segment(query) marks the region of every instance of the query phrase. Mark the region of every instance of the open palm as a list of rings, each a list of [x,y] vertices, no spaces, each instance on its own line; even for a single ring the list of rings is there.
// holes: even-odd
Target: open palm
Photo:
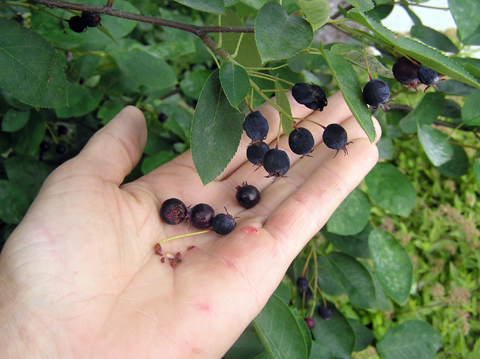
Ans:
[[[341,123],[349,135],[348,156],[329,149],[321,142],[322,127],[303,120],[299,126],[309,128],[317,141],[311,158],[294,155],[288,149],[287,138],[281,137],[279,147],[289,153],[292,165],[286,177],[273,182],[263,169],[256,170],[246,159],[245,150],[250,140],[244,137],[234,158],[219,178],[204,187],[194,168],[190,152],[185,153],[136,181],[120,186],[124,178],[138,162],[146,142],[146,128],[143,116],[138,109],[129,106],[93,137],[79,155],[56,169],[47,179],[24,219],[8,240],[0,256],[0,322],[3,329],[0,338],[0,348],[8,357],[115,358],[220,358],[262,308],[281,280],[288,266],[303,247],[318,231],[345,197],[352,191],[375,164],[378,156],[376,146],[372,145],[349,111],[341,95],[337,93],[331,97],[323,112],[314,112],[292,101],[293,117],[309,119],[324,125]],[[183,262],[174,268],[154,254],[154,244],[164,239],[195,230],[184,223],[176,226],[166,225],[159,218],[159,208],[162,202],[173,197],[181,199],[187,206],[207,202],[218,212],[224,212],[224,206],[237,220],[237,227],[228,235],[222,236],[213,232],[169,241],[162,245],[163,254],[181,252]],[[246,181],[259,189],[262,197],[259,205],[247,210],[239,206],[235,199],[235,187]],[[266,141],[271,147],[275,146],[279,113],[266,103],[257,108],[270,122],[270,132]]]

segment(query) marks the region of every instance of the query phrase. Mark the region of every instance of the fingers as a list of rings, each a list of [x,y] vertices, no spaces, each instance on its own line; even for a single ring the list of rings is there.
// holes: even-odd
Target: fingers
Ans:
[[[113,119],[90,139],[84,148],[77,157],[67,163],[71,170],[78,174],[99,176],[106,181],[110,181],[120,185],[127,174],[129,174],[139,161],[146,143],[147,135],[146,123],[143,115],[141,111],[135,107],[131,106],[127,106]]]

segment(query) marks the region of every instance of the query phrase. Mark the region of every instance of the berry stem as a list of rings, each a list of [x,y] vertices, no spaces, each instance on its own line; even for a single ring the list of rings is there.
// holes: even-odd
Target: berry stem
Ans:
[[[249,100],[248,102],[248,98],[245,98],[245,102],[246,102],[248,109],[249,107],[250,112],[253,112],[253,110],[251,106]]]
[[[159,242],[158,242],[160,245],[171,240],[179,238],[191,236],[206,233],[214,231],[212,229],[208,229],[206,230],[205,230],[197,232],[184,234],[172,237],[170,237]]]
[[[363,46],[364,54],[366,65],[367,70],[368,74],[370,80],[372,80],[372,77],[370,72],[368,60],[366,48],[365,41],[364,37],[362,37],[362,42]]]

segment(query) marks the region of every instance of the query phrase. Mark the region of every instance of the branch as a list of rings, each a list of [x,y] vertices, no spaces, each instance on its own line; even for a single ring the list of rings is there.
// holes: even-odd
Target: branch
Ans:
[[[193,34],[199,37],[207,33],[254,33],[254,28],[246,26],[207,26],[203,27],[174,21],[167,20],[149,16],[135,14],[113,9],[107,5],[108,6],[101,6],[82,4],[73,3],[55,0],[30,0],[36,3],[46,6],[49,8],[58,8],[68,10],[85,11],[89,11],[134,21],[143,22],[182,30]]]

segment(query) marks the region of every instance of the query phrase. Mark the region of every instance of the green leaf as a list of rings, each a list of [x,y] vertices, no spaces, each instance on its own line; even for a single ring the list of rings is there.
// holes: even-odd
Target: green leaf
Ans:
[[[416,38],[420,40],[426,44],[443,51],[447,52],[458,53],[459,49],[455,45],[446,35],[431,28],[423,25],[413,25],[410,31],[411,36]]]
[[[356,8],[360,9],[358,10],[367,11],[373,9],[374,5],[374,4],[372,0],[345,0],[349,3]]]
[[[358,322],[357,320],[348,318],[348,321],[355,333],[356,341],[356,343],[354,351],[357,352],[361,351],[367,348],[373,340],[374,338],[373,333],[363,325]]]
[[[419,125],[418,130],[418,137],[428,157],[432,163],[436,166],[440,166],[451,160],[454,154],[453,150],[453,146],[448,141],[446,135],[430,126],[431,125]]]
[[[7,175],[10,181],[22,189],[30,201],[34,200],[44,181],[53,169],[53,167],[42,162],[31,156],[16,156],[8,159],[4,162]]]
[[[473,164],[473,169],[474,175],[479,186],[480,186],[480,156],[479,158],[477,154],[477,156],[475,156]]]
[[[350,235],[354,235],[362,231],[367,224],[371,208],[369,200],[366,194],[359,189],[354,189],[345,199],[335,211],[327,222],[327,231],[344,236]]]
[[[298,3],[305,16],[307,20],[310,24],[314,32],[320,28],[325,25],[330,18],[330,12],[331,12],[329,3],[324,0],[299,0]]]
[[[323,344],[313,340],[312,345],[312,349],[310,358],[315,359],[334,359],[332,352],[328,347]]]
[[[238,147],[243,129],[243,124],[244,114],[236,110],[231,106],[222,90],[219,77],[219,71],[215,70],[205,84],[199,99],[192,122],[191,139],[191,148],[193,160],[198,173],[204,185],[212,181],[222,172],[233,157]]]
[[[413,39],[399,35],[388,29],[381,24],[373,20],[360,11],[353,9],[348,12],[348,18],[370,29],[374,34],[388,45],[392,46],[396,49],[422,63],[422,65],[430,67],[440,73],[480,89],[480,85],[475,78],[457,63],[437,50],[430,47]]]
[[[174,0],[177,2],[186,6],[199,10],[211,13],[218,14],[225,14],[225,0]]]
[[[421,101],[414,109],[414,110],[404,117],[400,123],[400,126],[405,133],[413,133],[417,131],[418,124],[423,125],[430,125],[442,114],[445,106],[445,94],[442,92],[429,92],[423,97]]]
[[[307,61],[307,57],[305,53],[298,53],[298,54],[292,57],[287,60],[289,69],[294,72],[298,73],[302,72],[305,68]]]
[[[195,70],[187,74],[184,79],[180,82],[180,86],[184,94],[196,100],[198,100],[202,89],[206,81],[212,72],[209,70]]]
[[[367,135],[370,141],[373,142],[376,136],[376,134],[372,118],[370,111],[364,101],[361,87],[358,81],[357,75],[351,64],[344,58],[338,55],[336,55],[323,48],[322,44],[320,44],[320,49],[324,56],[327,62],[329,67],[337,82],[345,100],[350,110]]]
[[[352,46],[348,44],[340,43],[341,44],[336,44],[331,48],[331,52],[336,54],[341,55],[351,62],[367,70],[364,53],[356,49]],[[371,73],[375,73],[383,77],[389,78],[393,78],[393,74],[391,70],[383,65],[374,55],[367,55],[368,67]]]
[[[264,348],[262,343],[252,324],[250,324],[244,331],[225,355],[224,358],[229,359],[240,359],[251,358],[263,352]]]
[[[55,109],[56,113],[59,118],[80,117],[85,115],[93,111],[99,105],[102,98],[103,94],[101,89],[91,89],[85,88],[77,84],[72,84],[68,86],[69,102],[68,107],[62,107]]]
[[[281,84],[277,81],[275,81],[276,97],[276,101],[279,106],[288,114],[292,116],[290,104],[286,94],[283,90]],[[291,133],[293,129],[293,125],[290,119],[283,112],[279,112],[283,132],[287,137]]]
[[[293,313],[283,301],[275,295],[272,295],[266,305],[254,320],[253,324],[266,350],[272,358],[278,359],[283,358],[287,359],[294,358],[307,358],[307,348],[303,334]]]
[[[144,51],[134,50],[135,51],[119,52],[112,55],[121,70],[124,74],[133,78],[138,83],[149,88],[160,89],[167,89],[171,88],[177,84],[177,80],[176,75],[170,66],[166,62]]]
[[[31,202],[29,200],[24,190],[13,181],[0,180],[0,203],[2,204],[0,207],[0,219],[7,223],[18,224],[22,219],[29,207]]]
[[[326,239],[333,244],[336,249],[355,258],[363,258],[367,259],[371,257],[370,256],[368,246],[368,237],[373,228],[371,224],[367,223],[365,227],[360,233],[353,235],[344,236],[333,233],[322,231]]]
[[[414,206],[416,195],[415,190],[410,180],[399,170],[394,166],[388,163],[378,163],[365,178],[369,191],[369,196],[383,208],[395,214],[406,217],[410,214]]]
[[[328,258],[333,265],[337,274],[344,286],[350,299],[351,303],[359,308],[373,308],[375,301],[375,289],[372,278],[366,269],[354,258],[348,255],[338,252],[333,252],[328,255]]]
[[[306,358],[310,358],[311,354],[312,342],[312,336],[311,332],[306,323],[304,319],[296,308],[295,307],[292,311],[297,321],[297,323],[302,332],[303,336],[306,346],[307,350],[307,354]],[[286,304],[288,305],[288,301]]]
[[[369,264],[368,264],[364,261],[359,261],[367,270],[370,274],[374,284],[375,290],[375,307],[380,309],[384,311],[389,311],[393,310],[393,308],[385,292],[381,286],[377,278],[374,274]],[[368,242],[368,237],[367,240]]]
[[[0,132],[0,155],[5,153],[6,152],[11,148],[12,144],[12,137],[10,133],[4,132]]]
[[[313,334],[317,342],[325,346],[331,350],[335,358],[346,359],[350,359],[350,356],[354,349],[355,345],[355,334],[347,319],[343,315],[342,313],[338,311],[332,303],[328,303],[328,307],[333,310],[333,318],[327,321],[320,317],[316,309],[312,318],[314,319],[316,324],[312,331]],[[314,353],[314,347],[311,352]]]
[[[229,62],[226,62],[221,66],[219,74],[221,83],[225,94],[232,107],[238,110],[238,105],[244,100],[248,93],[250,89],[250,84],[248,75],[245,69],[242,67]]]
[[[11,107],[5,114],[3,118],[2,125],[2,130],[6,132],[13,132],[17,131],[26,125],[30,117],[30,111],[19,111]]]
[[[377,349],[382,359],[433,359],[442,344],[442,336],[430,325],[424,321],[416,320],[409,320],[395,327],[390,328],[384,336],[380,340],[377,345]]]
[[[44,138],[45,134],[45,123],[42,119],[37,116],[30,118],[27,124],[19,130],[12,133],[13,142],[12,146],[15,152],[19,154],[32,155],[36,154],[38,152],[40,144]]]
[[[448,4],[452,15],[456,23],[461,40],[466,39],[469,35],[473,34],[480,24],[480,19],[478,15],[480,12],[480,3],[476,0],[448,0]]]
[[[241,41],[238,49],[238,53],[234,60],[243,65],[249,67],[259,67],[263,64],[259,54],[254,34],[243,34],[243,35],[236,33],[223,33],[221,34],[215,34],[215,39],[218,44],[221,38],[222,47],[229,53],[233,54],[236,52],[239,41]],[[226,16],[221,16],[221,26],[243,26],[244,24],[235,12],[228,10]]]
[[[440,166],[436,167],[439,172],[443,175],[447,177],[453,178],[457,178],[467,174],[469,169],[469,160],[464,148],[460,146],[455,146],[454,144],[453,149],[453,155],[452,159]]]
[[[389,233],[385,231],[375,229],[370,233],[368,242],[372,261],[375,272],[375,275],[382,287],[389,296],[399,304],[403,305],[408,298],[411,289],[413,277],[413,268],[409,257],[404,247],[396,241],[396,239]]]
[[[480,101],[480,90],[476,90],[469,95],[465,101],[461,111],[461,116],[466,125],[480,126],[480,109],[479,105]]]
[[[334,296],[338,296],[346,293],[345,288],[339,278],[333,265],[327,258],[323,257],[318,257],[317,260],[318,267],[317,268],[317,279],[318,285],[324,293]]]
[[[146,158],[142,160],[141,168],[142,172],[144,175],[150,172],[164,164],[175,158],[176,156],[174,153],[165,151],[160,151],[154,155]]]
[[[67,83],[63,69],[62,62],[56,51],[46,39],[11,20],[0,17],[0,62],[2,66],[0,73],[0,86],[19,101],[38,107],[59,107],[67,104]]]
[[[308,22],[302,18],[294,15],[288,15],[284,8],[279,4],[272,1],[267,3],[262,7],[257,15],[255,22],[255,38],[263,64],[269,60],[284,59],[289,58],[310,46],[313,39],[313,33],[312,28]]]

